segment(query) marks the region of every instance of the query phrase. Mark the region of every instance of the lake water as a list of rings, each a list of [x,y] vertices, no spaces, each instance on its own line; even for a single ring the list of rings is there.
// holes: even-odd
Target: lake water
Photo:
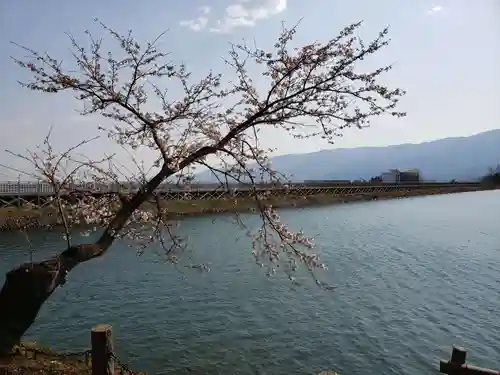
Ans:
[[[465,345],[469,350],[470,363],[500,369],[500,225],[499,220],[500,190],[341,205],[308,209],[284,211],[283,216],[295,228],[317,235],[316,244],[330,270],[320,273],[322,279],[336,286],[335,291],[326,291],[309,282],[296,285],[279,275],[269,278],[252,260],[248,239],[223,217],[184,219],[181,227],[192,249],[192,262],[208,262],[212,272],[202,274],[187,268],[176,269],[165,263],[160,250],[153,248],[140,257],[123,243],[117,243],[105,256],[82,265],[70,274],[67,284],[55,292],[26,338],[63,350],[85,349],[89,346],[91,326],[102,323],[112,323],[118,355],[133,368],[155,374],[314,374],[324,370],[334,370],[344,374],[399,374],[418,375],[437,373],[439,358],[448,359],[453,344]],[[1,273],[28,259],[26,241],[22,235],[15,233],[0,233]],[[36,258],[43,258],[64,245],[58,234],[33,232],[30,239],[37,244]],[[248,217],[248,223],[258,224],[257,217]]]

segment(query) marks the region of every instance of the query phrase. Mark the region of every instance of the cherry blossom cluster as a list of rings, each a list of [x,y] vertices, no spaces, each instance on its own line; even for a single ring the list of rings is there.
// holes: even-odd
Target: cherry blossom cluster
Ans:
[[[96,20],[104,34],[114,41],[120,53],[105,51],[101,38],[86,32],[87,43],[70,36],[73,65],[20,45],[27,57],[13,60],[31,77],[21,84],[28,89],[48,93],[72,91],[83,105],[82,115],[99,114],[104,118],[98,129],[128,152],[136,165],[142,164],[134,159],[143,149],[157,156],[147,170],[128,178],[140,184],[136,191],[127,195],[117,194],[96,198],[89,192],[83,192],[73,201],[65,199],[65,186],[76,181],[118,181],[117,162],[110,157],[99,161],[73,156],[77,146],[62,153],[55,152],[47,140],[39,151],[20,156],[32,162],[38,176],[52,184],[56,192],[55,206],[70,247],[71,225],[82,223],[104,230],[96,243],[98,250],[87,257],[101,256],[115,239],[126,236],[139,244],[142,252],[153,242],[159,242],[172,262],[178,263],[180,254],[172,249],[186,249],[185,241],[175,234],[172,218],[155,193],[162,182],[174,181],[186,187],[196,180],[196,172],[208,169],[220,183],[220,188],[232,191],[234,204],[238,204],[234,183],[252,186],[256,209],[262,220],[262,225],[252,236],[252,253],[260,264],[267,263],[272,274],[281,263],[293,272],[301,262],[310,270],[327,268],[314,252],[312,238],[287,226],[270,203],[270,196],[258,189],[259,182],[274,183],[285,189],[291,178],[274,169],[270,157],[277,147],[262,146],[262,129],[273,128],[298,139],[315,137],[330,144],[348,128],[369,126],[372,119],[384,115],[400,118],[406,115],[396,109],[405,90],[385,86],[381,78],[393,68],[390,64],[370,71],[363,71],[358,63],[374,55],[388,44],[388,29],[384,29],[371,41],[365,42],[358,37],[359,22],[348,26],[326,42],[315,42],[299,47],[291,47],[299,27],[283,28],[272,48],[264,49],[245,43],[231,45],[226,61],[227,71],[217,73],[210,71],[196,80],[185,63],[174,64],[169,53],[158,50],[158,39],[141,44],[129,33],[121,34]],[[237,223],[245,228],[238,215]]]

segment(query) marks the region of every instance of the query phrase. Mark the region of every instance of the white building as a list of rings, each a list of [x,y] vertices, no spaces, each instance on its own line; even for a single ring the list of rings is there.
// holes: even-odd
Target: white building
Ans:
[[[399,182],[400,171],[397,169],[390,169],[389,172],[385,172],[381,174],[381,176],[382,182],[387,183],[395,183]]]
[[[395,169],[391,169],[387,172],[381,174],[381,178],[382,182],[387,183],[411,182],[421,182],[421,173],[419,169],[414,168],[408,170],[402,171]]]

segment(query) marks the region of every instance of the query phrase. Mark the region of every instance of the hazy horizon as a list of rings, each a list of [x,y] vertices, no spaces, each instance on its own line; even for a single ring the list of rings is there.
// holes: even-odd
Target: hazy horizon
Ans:
[[[500,129],[491,130],[464,137],[449,137],[418,143],[410,143],[373,147],[363,147],[328,149],[319,150],[307,153],[290,153],[273,157],[274,167],[278,163],[277,171],[283,172],[283,167],[288,170],[291,168],[297,171],[312,169],[320,169],[320,175],[309,179],[325,179],[326,175],[336,172],[336,168],[328,165],[327,159],[334,165],[339,158],[334,156],[341,156],[331,151],[346,152],[351,152],[352,164],[350,168],[354,171],[359,170],[359,153],[373,152],[371,155],[365,154],[366,161],[365,166],[385,164],[380,168],[380,172],[394,168],[402,170],[410,169],[419,166],[414,164],[410,165],[401,164],[401,160],[408,162],[408,157],[413,154],[413,163],[426,162],[418,157],[415,161],[415,155],[422,155],[422,150],[418,147],[430,144],[437,144],[442,141],[454,141],[443,147],[434,147],[437,154],[432,164],[446,165],[445,169],[462,175],[447,178],[447,180],[455,178],[469,181],[483,176],[488,169],[500,164],[500,151],[496,152],[498,142],[500,138]],[[23,178],[21,174],[11,173],[9,178],[6,174],[0,173],[0,182],[16,182],[20,180],[26,182],[37,182],[32,178]],[[195,183],[207,184],[212,177],[206,175],[206,169],[199,168]],[[393,160],[392,165],[387,165],[383,162],[373,160],[375,153],[380,160],[379,150],[386,153],[385,159]],[[482,137],[482,153],[484,157],[480,157],[476,151],[478,143],[470,138]],[[459,159],[465,148],[474,155],[466,160]],[[399,158],[390,151],[391,147],[402,147]],[[310,157],[316,154],[322,155],[323,151],[325,155],[321,157],[321,162],[315,159],[311,161]],[[459,171],[462,167],[469,171],[466,179]],[[443,160],[442,148],[447,150],[448,160]],[[345,173],[345,165],[340,165],[341,173]],[[484,135],[491,133],[485,143]],[[345,153],[339,160],[345,160]],[[406,146],[416,146],[413,148],[403,148]],[[461,150],[457,155],[457,146]],[[363,177],[373,177],[372,174]],[[121,181],[126,183],[126,177]],[[433,156],[428,154],[428,147],[426,156]],[[427,165],[426,172],[430,172]],[[471,162],[476,167],[471,167]],[[287,160],[284,165],[283,160]],[[134,179],[133,183],[138,183]]]

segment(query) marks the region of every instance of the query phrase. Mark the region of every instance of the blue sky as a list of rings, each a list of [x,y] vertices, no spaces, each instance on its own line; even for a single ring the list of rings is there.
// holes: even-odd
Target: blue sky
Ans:
[[[500,127],[500,2],[496,0],[445,0],[438,2],[423,0],[364,0],[348,1],[326,0],[190,0],[106,1],[88,0],[83,2],[69,1],[2,0],[0,4],[0,67],[2,74],[0,93],[0,149],[21,150],[41,142],[50,124],[55,127],[55,144],[61,147],[95,133],[99,120],[81,117],[76,112],[82,105],[69,96],[40,94],[21,88],[16,81],[26,77],[8,56],[22,56],[22,52],[9,42],[16,42],[67,60],[69,44],[65,31],[83,38],[85,29],[93,28],[93,18],[98,17],[109,26],[119,31],[131,29],[139,40],[151,40],[163,31],[170,29],[160,44],[179,61],[183,60],[196,75],[212,70],[226,72],[222,59],[228,49],[228,42],[254,38],[259,45],[269,45],[277,35],[282,20],[291,25],[303,18],[296,37],[299,44],[332,38],[343,26],[363,19],[362,37],[371,38],[386,25],[390,25],[391,45],[366,63],[373,68],[394,62],[395,68],[383,79],[388,85],[408,90],[400,108],[408,112],[408,117],[398,120],[383,118],[373,122],[370,129],[349,131],[333,146],[315,140],[301,141],[290,139],[275,131],[265,133],[266,145],[278,147],[278,153],[310,152],[324,148],[339,147],[377,146],[410,142],[415,143],[452,136],[464,136]],[[106,140],[100,140],[88,152],[102,152],[114,147]],[[1,163],[15,163],[8,156]]]

